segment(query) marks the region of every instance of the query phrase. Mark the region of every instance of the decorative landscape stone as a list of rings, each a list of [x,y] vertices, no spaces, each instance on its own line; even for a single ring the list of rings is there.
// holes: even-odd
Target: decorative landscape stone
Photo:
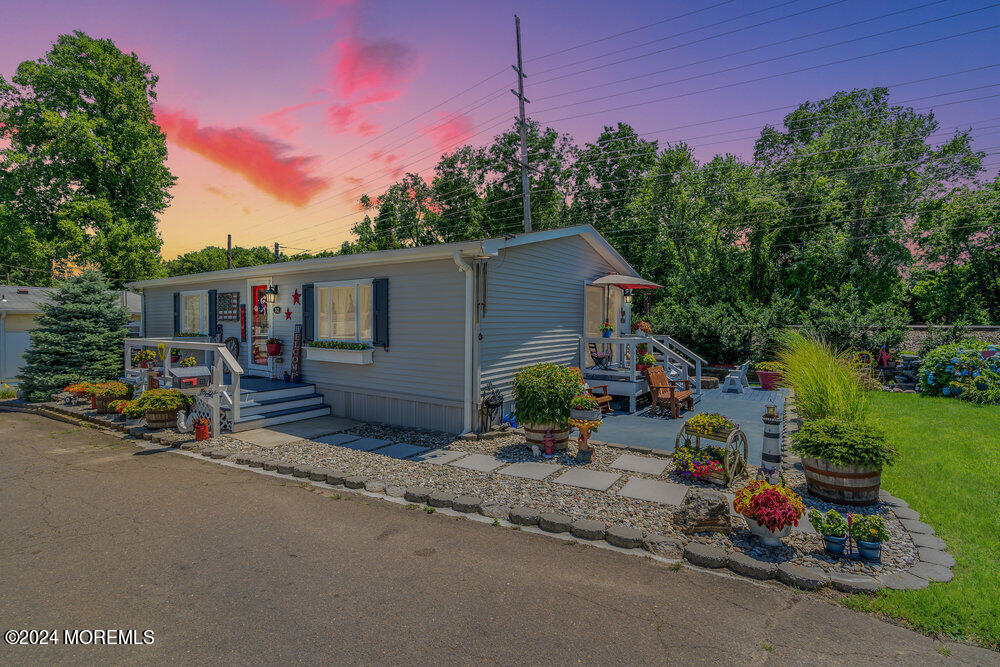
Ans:
[[[326,482],[329,484],[334,486],[343,485],[347,474],[339,470],[329,470],[326,475]]]
[[[643,546],[649,552],[666,558],[679,559],[683,557],[684,543],[681,539],[660,533],[654,533],[644,537]]]
[[[719,568],[726,567],[728,559],[725,549],[701,542],[691,542],[686,545],[683,553],[683,557],[690,562],[695,565],[712,568]]]
[[[364,487],[366,491],[374,493],[382,493],[385,491],[386,487],[385,483],[381,481],[375,480],[369,480],[365,483]]]
[[[346,476],[344,480],[344,484],[347,488],[354,489],[359,489],[364,487],[367,480],[366,476],[356,475]]]
[[[538,523],[540,512],[534,509],[522,506],[516,506],[511,509],[509,513],[509,520],[513,523],[521,525],[535,525]]]
[[[585,519],[577,519],[570,524],[570,532],[576,537],[591,540],[598,540],[605,539],[606,533],[606,524],[600,521]]]
[[[879,578],[882,586],[895,590],[918,590],[928,587],[929,581],[904,571],[885,574]]]
[[[935,549],[944,550],[948,547],[944,540],[934,535],[921,533],[911,533],[910,536],[915,546],[920,547],[925,547]]]
[[[916,511],[909,507],[894,506],[891,511],[900,519],[916,520],[920,518],[920,514]]]
[[[923,547],[918,548],[918,556],[921,561],[948,567],[952,567],[956,564],[954,557],[944,551]]]
[[[643,536],[642,531],[630,526],[618,525],[614,525],[607,528],[606,533],[606,540],[611,544],[623,548],[637,548],[642,546]]]
[[[311,470],[311,466],[303,464],[297,464],[293,466],[292,473],[294,477],[301,478],[308,478],[310,474]]]
[[[545,531],[555,533],[566,532],[570,532],[572,523],[572,518],[566,515],[556,512],[546,512],[539,515],[538,526]]]
[[[431,491],[431,490],[421,486],[413,486],[407,488],[403,496],[406,501],[417,503],[426,503]]]
[[[832,586],[836,589],[848,593],[873,593],[880,589],[880,583],[873,577],[848,573],[834,572],[829,575]]]
[[[777,575],[777,567],[774,563],[758,559],[742,552],[733,552],[728,554],[726,564],[729,569],[739,574],[756,579],[763,580],[767,580],[774,579]]]
[[[807,590],[815,590],[824,586],[830,583],[830,576],[820,568],[802,566],[792,563],[786,562],[777,565],[777,572],[779,580],[788,585]]]
[[[290,475],[292,474],[294,466],[289,463],[279,462],[276,467],[276,470],[279,474]]]
[[[484,504],[480,509],[480,514],[490,518],[505,520],[509,520],[511,508],[507,505],[495,503]]]
[[[387,485],[386,490],[386,494],[391,497],[404,497],[407,488],[401,486],[395,485]]]
[[[934,529],[929,525],[918,520],[905,519],[901,519],[900,522],[905,529],[911,533],[934,534]]]
[[[679,529],[688,534],[702,532],[725,532],[732,529],[733,523],[730,509],[731,505],[725,494],[710,489],[696,488],[691,488],[687,492],[678,511],[674,515],[674,523]]]
[[[209,456],[213,459],[225,459],[230,454],[223,450],[219,449],[217,450],[212,450]]]
[[[460,512],[467,513],[479,513],[481,506],[481,500],[479,497],[468,495],[462,495],[455,498],[452,505],[453,509]]]
[[[451,507],[455,498],[455,494],[441,491],[433,491],[428,494],[427,504],[433,507]]]
[[[309,479],[313,481],[325,482],[329,471],[325,468],[315,467],[309,468]]]
[[[954,576],[951,568],[943,565],[921,561],[906,571],[906,572],[914,576],[932,581],[945,583],[951,580]]]

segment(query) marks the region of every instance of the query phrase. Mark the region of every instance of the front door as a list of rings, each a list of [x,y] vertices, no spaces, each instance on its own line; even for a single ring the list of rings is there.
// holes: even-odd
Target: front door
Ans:
[[[249,315],[249,367],[267,371],[269,358],[267,353],[266,342],[270,335],[270,309],[265,293],[269,286],[268,284],[250,285]]]

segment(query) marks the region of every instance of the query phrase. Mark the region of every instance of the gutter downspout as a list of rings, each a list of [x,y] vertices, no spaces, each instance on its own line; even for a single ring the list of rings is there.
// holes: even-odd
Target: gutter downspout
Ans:
[[[0,311],[0,384],[6,381],[4,374],[4,367],[7,350],[6,349],[6,341],[5,322],[7,315],[7,311]]]
[[[463,434],[472,432],[472,425],[473,417],[472,413],[473,391],[472,381],[473,361],[473,307],[472,302],[474,277],[471,265],[462,259],[461,252],[456,250],[453,255],[453,260],[459,270],[465,274],[465,318],[464,349],[464,389],[463,412]]]

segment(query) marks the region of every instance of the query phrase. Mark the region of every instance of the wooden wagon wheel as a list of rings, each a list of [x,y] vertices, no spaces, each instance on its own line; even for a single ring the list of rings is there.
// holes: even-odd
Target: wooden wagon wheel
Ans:
[[[748,454],[748,441],[746,435],[741,429],[737,427],[729,435],[724,445],[724,462],[723,464],[727,485],[746,469]]]
[[[675,450],[682,445],[682,439],[685,446],[691,446],[692,442],[692,434],[688,433],[686,421],[679,430],[675,440]]]

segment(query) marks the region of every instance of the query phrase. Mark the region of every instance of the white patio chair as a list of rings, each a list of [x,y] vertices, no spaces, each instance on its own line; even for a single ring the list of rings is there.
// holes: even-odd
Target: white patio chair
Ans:
[[[750,361],[747,361],[729,373],[724,380],[722,391],[726,393],[735,393],[742,394],[749,386],[747,375],[750,365]]]

